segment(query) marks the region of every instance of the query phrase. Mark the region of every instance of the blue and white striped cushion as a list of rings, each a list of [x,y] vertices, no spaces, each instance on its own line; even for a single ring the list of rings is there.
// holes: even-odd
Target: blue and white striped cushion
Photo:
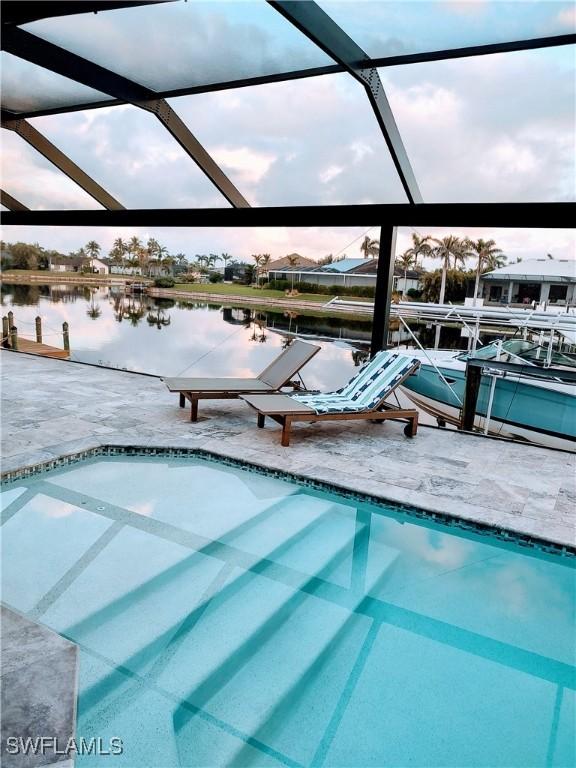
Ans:
[[[319,414],[342,412],[360,412],[374,409],[389,395],[417,361],[416,358],[396,354],[386,351],[381,351],[372,358],[349,383],[335,392],[315,395],[296,394],[292,396],[295,400],[312,408]]]

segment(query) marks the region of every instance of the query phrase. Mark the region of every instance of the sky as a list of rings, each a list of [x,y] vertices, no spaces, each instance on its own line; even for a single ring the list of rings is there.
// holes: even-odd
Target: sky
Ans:
[[[567,201],[576,198],[575,46],[553,48],[379,69],[380,74],[425,202]],[[350,204],[405,201],[405,196],[362,86],[346,73],[171,99],[171,105],[252,205]],[[324,64],[331,61],[264,2],[179,3],[45,20],[27,26],[28,30],[157,89]],[[229,206],[227,202],[152,115],[131,105],[31,119],[31,123],[128,208]],[[575,31],[575,7],[567,2],[476,0],[472,2],[324,2],[320,3],[373,56]],[[296,251],[315,258],[344,249],[364,229],[350,230],[196,231],[183,231],[150,233],[184,252],[269,252],[275,255]],[[32,209],[98,209],[99,205],[15,134],[4,130],[1,139],[3,188]],[[3,53],[3,98],[8,108],[17,95],[29,108],[99,97],[73,83]],[[553,253],[563,258],[576,257],[573,238],[564,232],[506,232],[494,237],[503,249],[527,258]],[[66,252],[94,235],[59,229],[21,231],[4,231],[5,240],[34,240]],[[116,236],[109,230],[100,239],[109,243]]]

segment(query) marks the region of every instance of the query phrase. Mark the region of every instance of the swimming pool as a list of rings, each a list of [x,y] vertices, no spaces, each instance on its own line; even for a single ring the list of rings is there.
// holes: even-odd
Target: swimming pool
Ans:
[[[77,757],[77,765],[170,767],[175,766],[571,766],[574,754],[574,560],[416,518],[397,509],[301,485],[286,478],[194,457],[109,456],[76,463],[7,484],[2,491],[2,601],[75,641],[81,648],[77,737],[122,738],[123,755]]]

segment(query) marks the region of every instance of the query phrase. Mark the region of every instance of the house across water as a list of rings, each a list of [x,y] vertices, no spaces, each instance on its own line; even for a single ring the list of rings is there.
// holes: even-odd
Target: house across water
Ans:
[[[551,304],[559,306],[572,306],[576,304],[576,263],[572,260],[534,259],[511,264],[484,274],[481,279],[481,294],[487,303],[528,305],[533,302]]]
[[[293,280],[296,286],[300,283],[334,287],[336,293],[338,288],[367,287],[375,288],[377,273],[378,259],[347,258],[322,265],[314,264],[310,266],[296,266],[292,267],[287,264],[278,267],[270,266],[269,271],[269,279],[274,280]],[[421,272],[413,270],[402,270],[395,267],[393,290],[403,295],[412,289],[417,291],[421,290]]]

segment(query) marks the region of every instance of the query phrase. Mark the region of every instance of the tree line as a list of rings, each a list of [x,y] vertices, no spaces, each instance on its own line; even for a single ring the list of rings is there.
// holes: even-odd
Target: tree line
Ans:
[[[447,292],[452,295],[460,289],[465,291],[467,281],[473,273],[475,281],[473,293],[475,299],[478,295],[480,277],[484,273],[504,266],[507,260],[503,252],[493,239],[475,239],[450,235],[440,238],[412,233],[412,245],[396,258],[395,265],[404,272],[404,285],[406,282],[407,272],[411,270],[420,271],[423,285],[423,295],[425,299],[444,303]],[[366,258],[375,257],[379,251],[379,241],[366,236],[359,248]],[[424,257],[440,261],[440,269],[425,273],[422,264]],[[474,273],[464,269],[469,258],[475,261]]]

